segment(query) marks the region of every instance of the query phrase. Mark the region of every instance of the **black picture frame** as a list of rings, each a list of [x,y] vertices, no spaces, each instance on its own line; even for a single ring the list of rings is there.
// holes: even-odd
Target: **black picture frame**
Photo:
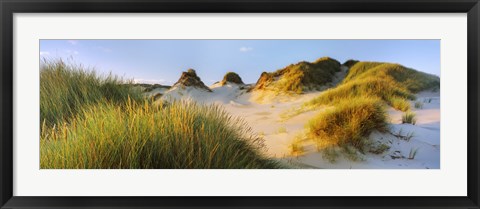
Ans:
[[[480,57],[479,48],[479,21],[480,5],[478,0],[411,0],[407,1],[395,0],[269,0],[232,0],[228,1],[212,0],[90,0],[83,1],[77,0],[69,1],[65,0],[0,0],[1,20],[1,54],[0,59],[1,69],[0,114],[1,118],[0,141],[0,202],[1,208],[281,208],[421,208],[479,208],[479,133],[480,129],[478,125],[479,107],[479,63]],[[468,161],[468,194],[464,197],[363,197],[359,196],[353,197],[29,197],[13,196],[13,119],[13,95],[13,13],[118,13],[200,13],[204,12],[215,13],[257,13],[261,12],[270,13],[292,12],[299,13],[467,13],[468,37]]]

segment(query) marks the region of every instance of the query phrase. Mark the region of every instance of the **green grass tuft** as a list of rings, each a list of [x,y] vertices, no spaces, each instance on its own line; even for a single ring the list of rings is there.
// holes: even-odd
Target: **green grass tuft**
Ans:
[[[386,104],[398,110],[406,112],[403,121],[415,124],[414,114],[410,112],[411,108],[409,100],[415,100],[415,93],[425,90],[437,90],[441,87],[439,77],[420,72],[397,64],[374,62],[360,62],[351,60],[343,64],[350,67],[346,77],[339,85],[322,93],[322,94],[293,111],[289,112],[285,117],[289,117],[323,106],[331,107],[320,113],[309,122],[308,128],[311,136],[317,140],[317,147],[325,152],[328,160],[332,158],[333,149],[326,150],[330,147],[341,147],[346,155],[357,156],[351,147],[363,152],[364,146],[368,148],[367,137],[373,130],[386,131],[386,114],[382,106]],[[387,148],[384,146],[379,148],[369,147],[375,153],[381,153]],[[413,136],[407,136],[409,140]]]
[[[69,119],[81,111],[84,107],[96,104],[100,102],[106,101],[121,105],[122,103],[126,102],[128,98],[138,101],[142,99],[141,93],[128,85],[122,85],[128,83],[113,75],[103,76],[97,75],[95,71],[87,71],[83,66],[79,65],[67,64],[61,60],[56,61],[46,61],[41,65],[40,72],[40,114],[41,122],[48,126],[52,126],[57,123]]]
[[[40,153],[40,168],[45,169],[106,169],[179,168],[282,168],[279,163],[262,155],[263,139],[252,134],[250,129],[245,122],[228,114],[218,106],[197,104],[192,102],[155,103],[142,96],[139,88],[133,88],[133,84],[123,81],[115,76],[99,76],[93,71],[88,71],[82,66],[69,65],[61,61],[43,62],[40,71],[40,110],[41,114]]]
[[[290,143],[289,147],[290,153],[292,156],[296,156],[297,157],[304,154],[305,153],[305,149],[303,144],[303,140],[301,136],[299,135],[297,135],[294,140]]]
[[[402,117],[402,123],[408,123],[414,125],[416,124],[416,114],[413,112],[406,112]]]
[[[440,89],[440,80],[437,76],[428,74],[409,68],[403,66],[398,64],[389,63],[371,62],[358,62],[351,67],[347,76],[342,83],[347,83],[354,80],[369,78],[373,77],[383,79],[391,79],[403,86],[412,93],[416,93],[423,90],[436,89]]]
[[[414,104],[415,108],[420,109],[422,109],[424,105],[424,103],[420,101],[416,101]]]
[[[408,159],[411,160],[415,159],[416,156],[418,152],[418,148],[411,148],[410,150]]]
[[[377,155],[381,154],[385,152],[391,148],[389,145],[383,143],[379,143],[381,144],[371,146],[369,150],[367,151],[373,154],[377,154]]]
[[[391,97],[393,98],[389,98],[388,103],[395,109],[405,112],[410,110],[411,108],[410,102],[407,100],[403,98],[399,97]]]
[[[315,107],[323,105],[334,105],[345,100],[353,100],[359,98],[370,98],[372,97],[379,98],[395,108],[399,108],[399,110],[409,110],[410,104],[404,99],[415,99],[414,95],[404,88],[397,84],[393,81],[388,79],[370,78],[366,78],[361,80],[355,80],[341,85],[335,88],[327,90],[319,96],[306,103],[305,106],[313,106]]]
[[[47,169],[58,168],[114,169],[195,168],[279,168],[277,162],[268,159],[261,154],[262,142],[260,138],[254,137],[244,121],[232,117],[217,105],[201,105],[191,102],[176,102],[166,105],[154,105],[148,102],[140,103],[128,100],[125,110],[111,103],[93,105],[83,110],[84,114],[74,118],[70,124],[61,123],[56,127],[43,130],[41,134],[41,168]]]
[[[401,140],[404,140],[408,142],[409,141],[416,135],[414,134],[416,133],[412,132],[403,133],[403,129],[400,129],[399,131],[395,133],[396,132],[391,132],[391,134]]]
[[[362,151],[365,143],[365,139],[373,130],[386,131],[387,127],[386,116],[384,108],[380,100],[372,98],[359,98],[349,101],[345,100],[337,104],[332,108],[324,111],[309,121],[308,128],[310,136],[314,138],[321,147],[332,146],[352,146]]]

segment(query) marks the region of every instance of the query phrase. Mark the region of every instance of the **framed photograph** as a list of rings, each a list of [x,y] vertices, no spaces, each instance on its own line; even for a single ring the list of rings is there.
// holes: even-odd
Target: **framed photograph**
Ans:
[[[478,142],[479,20],[480,7],[477,0],[455,1],[451,0],[417,1],[288,1],[276,0],[244,1],[171,1],[163,0],[141,1],[1,1],[1,81],[0,208],[279,208],[479,208],[479,146]]]

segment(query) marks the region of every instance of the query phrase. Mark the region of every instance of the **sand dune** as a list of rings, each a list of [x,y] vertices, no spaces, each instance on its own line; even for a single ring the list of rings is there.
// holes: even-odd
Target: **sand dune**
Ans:
[[[374,144],[391,147],[386,151],[380,154],[365,153],[357,155],[357,159],[351,159],[347,156],[339,156],[335,162],[331,162],[323,157],[323,150],[317,150],[312,142],[305,138],[305,125],[320,109],[305,112],[286,119],[282,116],[322,93],[320,91],[291,96],[266,95],[262,92],[263,99],[259,103],[258,98],[260,93],[255,91],[249,92],[240,85],[229,83],[225,85],[216,85],[210,86],[211,92],[192,87],[178,88],[174,87],[164,93],[164,99],[189,99],[208,104],[212,103],[221,104],[230,114],[243,118],[257,135],[264,138],[266,147],[266,154],[297,168],[389,168],[404,168],[427,169],[440,167],[440,92],[422,92],[417,95],[417,101],[424,103],[422,109],[413,108],[415,102],[411,102],[412,110],[417,116],[417,125],[401,124],[401,119],[403,112],[389,108],[388,113],[390,120],[390,133],[373,132],[369,137]],[[299,154],[292,153],[290,147],[293,141],[300,139],[305,153]],[[410,134],[414,135],[408,141],[402,138]],[[410,159],[414,152],[416,152],[414,159]]]

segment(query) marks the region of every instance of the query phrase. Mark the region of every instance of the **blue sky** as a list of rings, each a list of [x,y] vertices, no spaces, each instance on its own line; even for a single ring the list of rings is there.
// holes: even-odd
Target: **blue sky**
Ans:
[[[90,67],[103,74],[111,72],[127,79],[135,79],[139,82],[146,83],[157,83],[170,85],[177,81],[181,73],[189,68],[194,68],[205,84],[209,85],[222,79],[224,74],[229,71],[237,72],[246,83],[255,83],[263,71],[272,72],[293,63],[301,61],[314,61],[320,57],[327,56],[334,58],[342,63],[349,59],[355,59],[363,61],[374,61],[398,63],[427,73],[440,75],[440,40],[40,40],[40,57],[48,59],[56,59],[60,58],[75,63]]]

